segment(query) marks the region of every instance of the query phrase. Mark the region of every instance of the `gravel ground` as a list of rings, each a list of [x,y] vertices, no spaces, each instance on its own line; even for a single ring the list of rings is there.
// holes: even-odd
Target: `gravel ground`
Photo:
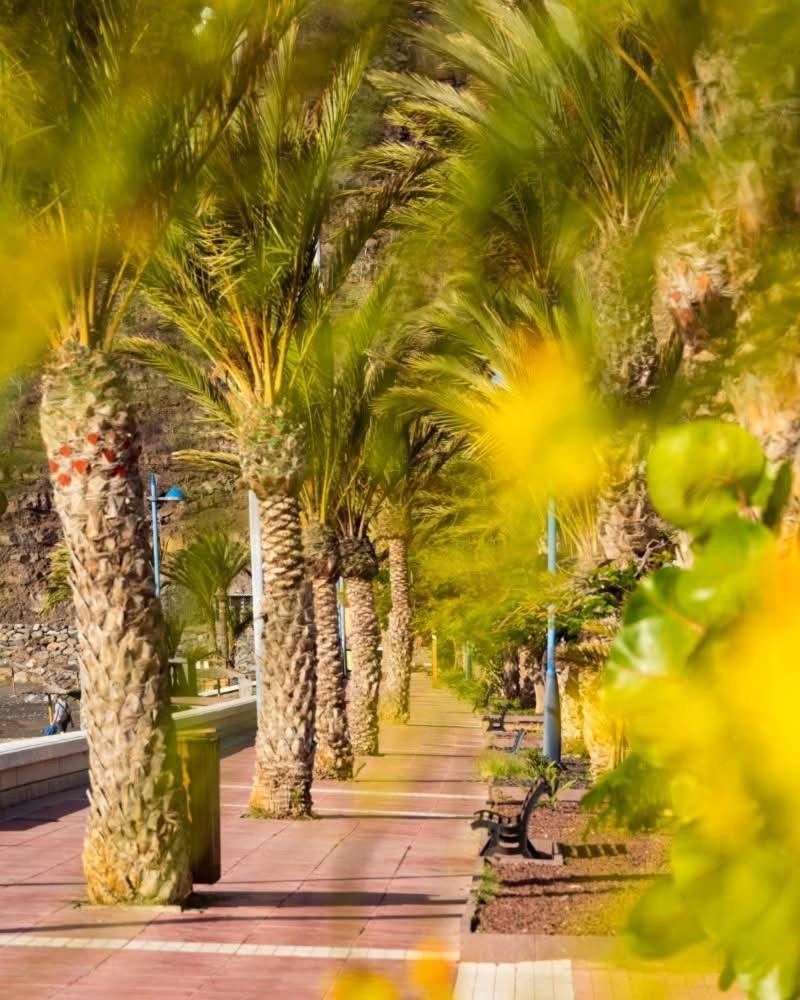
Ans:
[[[492,860],[494,872],[501,885],[495,898],[481,909],[478,930],[486,932],[586,935],[616,935],[622,932],[628,912],[654,876],[666,870],[669,841],[665,836],[648,834],[634,835],[604,831],[585,836],[589,816],[574,802],[559,802],[555,809],[545,805],[534,812],[529,833],[531,837],[555,840],[560,845],[565,861],[563,866],[553,867],[511,860]]]

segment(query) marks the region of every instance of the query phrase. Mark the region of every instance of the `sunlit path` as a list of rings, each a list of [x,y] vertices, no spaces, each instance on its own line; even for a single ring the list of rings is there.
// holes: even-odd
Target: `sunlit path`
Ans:
[[[223,877],[215,886],[197,886],[198,909],[112,910],[76,907],[82,891],[80,848],[85,815],[80,793],[64,793],[12,811],[0,824],[0,932],[3,936],[0,960],[5,995],[16,998],[100,998],[121,991],[132,997],[205,998],[283,996],[316,998],[325,996],[337,971],[352,962],[378,969],[405,985],[411,963],[423,951],[442,953],[456,965],[461,921],[478,849],[467,818],[485,796],[485,786],[476,780],[475,759],[484,742],[479,720],[447,691],[433,690],[427,676],[413,678],[413,712],[411,726],[382,728],[382,756],[359,762],[357,781],[350,785],[326,781],[315,787],[316,820],[289,822],[243,818],[252,767],[252,748],[222,761]]]

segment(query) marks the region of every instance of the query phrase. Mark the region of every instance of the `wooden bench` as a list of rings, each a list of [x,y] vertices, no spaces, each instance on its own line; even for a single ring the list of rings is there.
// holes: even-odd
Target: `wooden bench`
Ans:
[[[487,732],[494,732],[505,731],[505,719],[508,709],[508,705],[503,705],[497,714],[489,713],[482,717],[482,721],[487,722]]]
[[[543,796],[550,796],[551,790],[549,782],[543,779],[536,784],[530,787],[519,811],[516,816],[506,817],[491,809],[482,809],[475,812],[471,825],[473,829],[486,829],[490,836],[480,855],[487,857],[494,854],[517,855],[530,859],[539,859],[541,855],[530,841],[527,832],[533,811]]]
[[[526,733],[525,729],[519,729],[515,731],[515,737],[512,746],[508,747],[503,747],[497,748],[500,750],[511,755],[517,755],[521,749]]]

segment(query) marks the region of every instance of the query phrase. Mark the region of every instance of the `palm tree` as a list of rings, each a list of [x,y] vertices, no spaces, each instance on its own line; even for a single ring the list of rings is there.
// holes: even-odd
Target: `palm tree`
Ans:
[[[727,21],[724,8],[693,6],[687,10],[636,3],[629,12],[628,26],[661,69],[662,94],[684,121],[692,158],[673,184],[676,211],[666,213],[660,236],[659,275],[662,309],[682,345],[680,413],[732,416],[759,438],[772,464],[786,463],[800,469],[800,430],[794,417],[800,397],[800,368],[793,339],[784,336],[788,313],[774,313],[774,304],[785,296],[795,265],[784,253],[798,224],[795,194],[797,131],[792,111],[797,99],[797,85],[784,83],[784,73],[793,62],[796,43],[795,24],[772,4],[752,4],[745,25]],[[800,517],[800,481],[795,474],[788,515],[780,528],[784,540],[797,540]]]
[[[442,468],[463,446],[463,440],[444,432],[426,417],[393,418],[390,402],[384,409],[383,443],[379,473],[384,499],[378,522],[378,534],[387,543],[391,605],[384,649],[384,682],[382,694],[382,712],[390,721],[401,723],[408,722],[410,711],[410,683],[414,639],[412,590],[409,566],[409,550],[413,536],[413,513],[419,496],[433,487]],[[405,367],[391,396],[403,386],[403,375],[410,371]],[[422,353],[417,349],[413,357],[418,360]]]
[[[507,324],[553,326],[554,309],[566,314],[562,326],[572,344],[588,350],[586,363],[604,400],[628,421],[639,422],[674,366],[675,340],[659,344],[651,313],[655,292],[655,270],[646,243],[647,229],[659,206],[684,126],[653,84],[656,63],[634,37],[608,38],[561,4],[513,4],[491,0],[478,7],[455,0],[441,4],[439,23],[423,32],[422,42],[469,81],[462,87],[418,77],[383,74],[379,81],[394,100],[392,119],[439,156],[439,163],[427,174],[423,197],[412,216],[412,250],[436,244],[443,271],[470,275],[479,295]],[[642,534],[634,520],[641,514],[640,445],[629,454],[614,443],[613,475],[599,502],[600,537],[621,552],[633,551],[624,536]],[[408,153],[401,143],[386,143],[374,161],[401,162]]]
[[[361,302],[340,314],[319,333],[297,382],[297,393],[310,433],[310,468],[302,496],[313,547],[311,563],[317,616],[319,689],[317,711],[319,773],[331,773],[339,766],[332,763],[339,757],[352,771],[352,749],[345,755],[345,737],[359,754],[375,754],[378,746],[378,697],[381,671],[378,650],[380,635],[372,586],[379,566],[368,531],[385,497],[379,471],[388,468],[378,404],[399,377],[406,356],[420,348],[412,326],[402,321],[404,298],[390,269],[384,271]],[[338,639],[335,582],[340,572],[344,579],[351,620],[350,636],[353,659],[349,721],[351,737],[345,734],[344,666]]]
[[[296,384],[297,399],[309,429],[309,468],[302,495],[305,516],[308,563],[312,581],[317,640],[317,681],[315,774],[319,777],[351,778],[353,774],[353,751],[348,720],[346,689],[347,673],[339,630],[337,583],[343,569],[335,518],[344,493],[362,481],[361,466],[374,390],[380,385],[380,378],[372,376],[375,368],[374,350],[381,338],[391,285],[386,277],[377,281],[363,302],[331,318],[317,335]],[[363,656],[357,656],[356,677],[364,664]],[[359,619],[353,632],[358,634]]]
[[[226,668],[234,669],[233,652],[236,620],[232,614],[228,592],[234,580],[249,565],[249,550],[245,544],[220,529],[199,534],[165,562],[164,575],[168,583],[180,589],[190,599],[192,616],[200,621],[206,630],[215,654],[222,659]],[[246,618],[241,627],[247,624]]]
[[[263,609],[266,622],[255,775],[250,804],[253,814],[279,817],[308,815],[314,751],[315,641],[312,599],[303,550],[300,492],[307,473],[309,428],[293,406],[291,390],[320,329],[343,296],[346,281],[368,238],[381,226],[393,202],[402,195],[404,179],[392,177],[340,211],[333,200],[346,163],[351,115],[369,57],[369,46],[357,47],[332,70],[329,86],[320,95],[303,92],[301,76],[304,56],[296,28],[289,30],[271,57],[260,92],[241,106],[209,166],[205,194],[195,213],[174,229],[171,242],[149,275],[148,290],[154,306],[180,329],[195,355],[150,340],[132,339],[127,348],[167,375],[196,401],[227,443],[227,453],[186,452],[184,458],[234,469],[260,499],[265,587]],[[327,247],[325,268],[317,263],[323,236]]]
[[[51,265],[42,297],[48,308],[35,316],[50,337],[51,353],[43,383],[41,427],[57,509],[67,545],[81,656],[82,718],[89,750],[90,806],[82,860],[92,903],[172,903],[185,897],[191,887],[186,836],[187,818],[169,706],[169,678],[161,607],[155,595],[139,465],[140,443],[135,413],[110,349],[145,266],[169,218],[221,136],[290,11],[247,2],[200,17],[197,3],[179,1],[162,10],[140,0],[89,0],[85,3],[38,1],[0,5],[0,68],[4,124],[0,139],[4,206],[10,204],[30,247]]]
[[[386,502],[381,513],[378,531],[387,544],[391,608],[384,640],[383,661],[383,689],[381,693],[381,709],[384,716],[392,722],[408,723],[410,712],[410,684],[414,637],[413,628],[413,611],[409,563],[409,547],[412,535],[412,520],[409,508],[402,502]]]

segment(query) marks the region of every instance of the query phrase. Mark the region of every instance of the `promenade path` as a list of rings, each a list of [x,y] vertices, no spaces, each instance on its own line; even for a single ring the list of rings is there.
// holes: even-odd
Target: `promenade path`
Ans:
[[[485,786],[476,780],[476,758],[485,741],[478,718],[446,690],[434,690],[427,675],[413,675],[413,718],[408,727],[383,726],[380,757],[360,760],[355,783],[319,782],[314,787],[315,820],[293,822],[244,819],[254,754],[251,747],[221,761],[223,876],[215,886],[198,886],[198,907],[189,909],[105,909],[79,906],[83,885],[79,858],[86,810],[83,792],[64,793],[9,811],[0,822],[0,995],[11,1000],[102,1000],[112,997],[223,1000],[258,998],[320,998],[333,995],[333,981],[344,971],[366,968],[392,978],[404,996],[414,996],[415,952],[443,954],[454,981],[460,925],[478,848],[467,818],[485,800]]]
[[[455,989],[455,1000],[709,1000],[720,996],[710,967],[704,971],[620,965],[609,952],[607,939],[476,935],[459,962],[461,924],[479,847],[468,818],[485,801],[486,787],[476,779],[476,759],[486,740],[479,719],[445,690],[433,690],[427,675],[413,677],[411,725],[382,727],[380,757],[360,760],[356,782],[320,782],[314,786],[315,820],[293,822],[244,819],[253,765],[252,747],[221,761],[223,877],[215,886],[198,886],[196,905],[188,909],[105,909],[79,905],[84,885],[79,864],[86,800],[83,792],[63,793],[7,812],[0,820],[0,998],[10,1000],[162,1000],[385,1000],[382,992],[361,993],[341,977],[368,971],[392,980],[402,1000],[424,997],[417,978],[423,973]]]

